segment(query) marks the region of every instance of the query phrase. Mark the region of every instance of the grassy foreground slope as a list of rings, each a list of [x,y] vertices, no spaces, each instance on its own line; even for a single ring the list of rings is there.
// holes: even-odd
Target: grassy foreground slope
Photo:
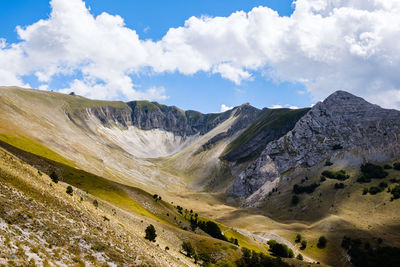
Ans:
[[[132,231],[119,224],[117,220],[97,209],[89,201],[81,201],[78,193],[71,196],[65,193],[65,185],[52,183],[49,177],[36,169],[24,163],[1,148],[0,151],[0,265],[57,265],[62,264],[79,266],[84,264],[101,265],[108,263],[113,263],[118,265],[135,264],[167,266],[174,265],[178,266],[180,262],[161,249],[148,243]],[[110,218],[106,221],[103,216]]]
[[[130,187],[116,183],[67,165],[22,150],[4,142],[0,141],[1,146],[21,158],[18,159],[2,149],[3,157],[1,158],[4,166],[9,166],[21,176],[11,176],[3,170],[0,174],[1,179],[8,182],[13,181],[11,186],[35,183],[37,178],[44,187],[39,190],[40,194],[47,199],[47,191],[54,193],[62,199],[73,200],[88,209],[99,214],[98,218],[100,223],[111,224],[110,219],[127,231],[135,233],[137,239],[144,239],[141,235],[144,231],[145,226],[151,223],[155,225],[159,234],[158,244],[160,245],[156,250],[167,245],[170,249],[165,257],[176,254],[181,258],[180,249],[181,241],[190,240],[198,252],[208,254],[217,261],[224,261],[228,259],[234,263],[241,255],[240,247],[227,242],[212,238],[199,229],[194,232],[188,230],[190,226],[186,214],[179,214],[174,206],[161,200],[155,201],[152,195],[138,188]],[[218,224],[228,239],[232,237],[238,239],[240,246],[261,252],[267,253],[267,246],[223,225]],[[68,263],[72,261],[81,262],[85,261],[75,255],[98,254],[98,252],[88,251],[84,253],[79,249],[80,242],[79,237],[75,237],[76,241],[75,247],[70,249],[76,254],[66,254],[68,259],[60,259]],[[39,253],[40,261],[36,258],[27,258],[22,254],[18,259],[23,261],[33,260],[36,264],[49,259],[53,254],[43,252],[43,255]],[[60,178],[62,185],[52,183],[48,176],[52,172],[56,172]],[[102,251],[110,246],[108,239],[101,242],[98,249],[96,245],[91,246]],[[65,193],[65,187],[69,184],[74,186],[74,196],[70,196]],[[13,203],[14,207],[4,205],[4,214],[9,208],[18,210],[18,203]],[[96,199],[100,204],[99,209],[95,208],[91,202]],[[8,259],[12,253],[12,250],[7,250],[3,257]],[[44,245],[35,243],[34,251],[41,249]],[[8,238],[14,238],[15,233],[10,230]],[[26,190],[33,194],[38,190],[30,188]],[[37,202],[36,195],[31,195],[31,201]],[[57,232],[56,225],[52,225],[52,231]],[[31,174],[27,175],[23,170],[29,169]],[[190,264],[190,260],[184,258],[183,261]],[[35,220],[35,216],[33,213],[29,216]],[[49,150],[55,158],[57,154]],[[119,252],[113,252],[114,258]],[[35,169],[23,162],[33,165]],[[59,209],[69,209],[60,206]],[[58,212],[53,209],[48,212]],[[47,214],[46,217],[54,217]],[[201,219],[207,221],[207,217]],[[157,266],[163,265],[157,262]],[[8,140],[15,140],[13,137]],[[99,260],[90,258],[94,261]]]

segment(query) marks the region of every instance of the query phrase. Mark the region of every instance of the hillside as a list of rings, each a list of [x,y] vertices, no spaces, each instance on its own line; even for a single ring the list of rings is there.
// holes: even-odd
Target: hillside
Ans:
[[[273,240],[286,244],[297,254],[302,253],[305,261],[340,266],[350,266],[348,252],[341,245],[344,236],[370,243],[372,249],[378,250],[384,246],[398,247],[400,238],[397,212],[400,200],[392,199],[398,189],[400,172],[393,168],[400,158],[400,111],[383,109],[351,94],[339,91],[310,108],[294,110],[286,109],[257,109],[246,103],[223,113],[205,114],[162,105],[156,102],[136,101],[126,103],[91,100],[79,96],[12,87],[0,87],[0,144],[5,154],[2,164],[18,170],[22,166],[31,169],[35,179],[43,179],[49,184],[48,176],[54,172],[60,177],[60,182],[52,188],[58,188],[63,201],[74,200],[77,193],[84,198],[82,204],[92,208],[91,212],[100,213],[99,223],[109,223],[101,216],[105,216],[142,241],[145,226],[153,223],[160,234],[154,249],[169,247],[170,251],[161,250],[166,260],[190,265],[194,263],[180,253],[180,244],[185,240],[191,240],[198,252],[208,253],[221,262],[231,257],[232,262],[240,258],[242,247],[269,254],[267,242]],[[205,220],[216,221],[227,238],[239,239],[239,247],[212,237],[201,229],[191,230],[190,218],[195,213]],[[360,166],[371,163],[388,173],[384,178],[365,178]],[[299,232],[308,243],[306,249],[301,249],[295,238]],[[320,235],[328,239],[326,247],[320,249],[317,245]],[[66,185],[71,185],[76,193],[72,198],[64,193]],[[96,210],[91,203],[95,198],[100,204]],[[155,262],[149,257],[149,265],[163,265]],[[298,265],[299,261],[291,259],[285,261]],[[19,158],[11,163],[6,160],[15,156]],[[154,194],[163,197],[159,202],[154,199]],[[19,181],[31,176],[21,175]],[[44,195],[53,193],[51,187]],[[8,186],[18,188],[16,183]]]

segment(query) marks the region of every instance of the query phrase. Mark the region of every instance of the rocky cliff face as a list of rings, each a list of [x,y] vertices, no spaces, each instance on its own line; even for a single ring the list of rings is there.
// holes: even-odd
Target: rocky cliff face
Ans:
[[[260,113],[255,122],[251,124],[251,126],[235,140],[229,145],[221,159],[231,161],[237,161],[242,162],[257,158],[268,143],[278,139],[292,129],[296,123],[309,109],[307,108],[294,110],[288,109],[271,109],[265,108]]]
[[[384,109],[376,105],[371,104],[360,98],[343,91],[337,91],[324,101],[317,104],[298,121],[293,129],[279,139],[268,143],[258,159],[253,162],[248,168],[237,177],[229,193],[235,196],[247,198],[263,187],[264,192],[257,197],[268,194],[273,187],[264,186],[268,183],[274,184],[285,172],[300,166],[311,167],[331,157],[355,150],[366,152],[359,156],[358,161],[384,161],[398,158],[400,154],[400,111]]]
[[[127,102],[126,107],[116,107],[108,106],[90,107],[74,110],[74,116],[86,120],[91,116],[97,118],[104,126],[109,127],[113,125],[123,126],[121,127],[135,126],[140,129],[147,130],[158,129],[173,133],[180,136],[190,136],[198,134],[203,135],[211,130],[224,121],[233,116],[241,116],[224,136],[218,136],[210,141],[210,145],[225,137],[230,136],[236,132],[249,126],[257,117],[260,112],[258,109],[246,104],[222,113],[217,113],[203,114],[199,112],[190,110],[184,111],[174,106],[166,106],[155,102],[141,101]],[[73,120],[69,113],[67,115]]]

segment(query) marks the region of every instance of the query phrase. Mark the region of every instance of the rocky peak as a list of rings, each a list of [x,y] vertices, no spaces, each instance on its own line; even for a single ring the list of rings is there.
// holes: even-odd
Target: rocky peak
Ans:
[[[285,172],[300,166],[311,167],[327,159],[356,149],[365,153],[354,157],[349,163],[360,162],[367,160],[376,161],[384,161],[400,155],[400,111],[383,109],[349,93],[342,91],[336,91],[323,102],[319,102],[298,121],[293,129],[277,140],[268,143],[257,160],[252,165],[236,179],[230,194],[243,197],[248,197],[263,186],[267,182],[273,182]]]

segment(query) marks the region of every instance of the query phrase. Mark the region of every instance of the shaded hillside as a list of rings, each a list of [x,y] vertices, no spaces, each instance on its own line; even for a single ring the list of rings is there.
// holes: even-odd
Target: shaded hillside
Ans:
[[[278,139],[292,129],[296,122],[309,110],[309,108],[295,110],[287,109],[264,109],[258,117],[256,121],[249,126],[242,134],[229,144],[221,157],[223,160],[234,161],[241,161],[253,159],[257,157],[269,142]]]

